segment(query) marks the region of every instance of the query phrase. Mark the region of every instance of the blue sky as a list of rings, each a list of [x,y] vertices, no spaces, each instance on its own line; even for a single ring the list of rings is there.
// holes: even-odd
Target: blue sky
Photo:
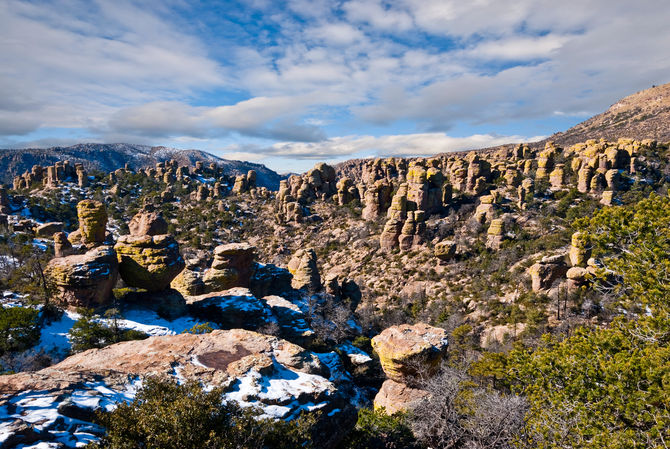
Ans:
[[[303,171],[322,160],[334,162],[354,157],[424,155],[537,139],[565,129],[604,109],[623,96],[670,80],[670,9],[667,0],[511,0],[448,0],[242,1],[220,2],[168,0],[157,2],[122,0],[86,0],[38,1],[2,0],[0,10],[0,147],[40,147],[88,142],[122,142],[202,149],[227,158],[258,161],[280,171]]]

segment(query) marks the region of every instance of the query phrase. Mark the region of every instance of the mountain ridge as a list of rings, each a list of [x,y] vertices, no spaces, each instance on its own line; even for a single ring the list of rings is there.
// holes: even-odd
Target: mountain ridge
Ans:
[[[121,168],[128,164],[131,169],[136,170],[174,159],[181,165],[193,166],[197,160],[207,163],[216,163],[224,168],[229,175],[244,174],[250,170],[255,170],[257,174],[257,182],[259,186],[277,190],[279,186],[279,180],[286,178],[262,164],[250,162],[224,159],[202,150],[168,148],[170,147],[120,143],[109,144],[87,143],[82,143],[66,147],[58,146],[46,148],[0,149],[0,181],[7,183],[15,176],[29,170],[34,165],[48,166],[62,160],[69,160],[73,163],[82,163],[87,170],[95,169],[109,172]]]

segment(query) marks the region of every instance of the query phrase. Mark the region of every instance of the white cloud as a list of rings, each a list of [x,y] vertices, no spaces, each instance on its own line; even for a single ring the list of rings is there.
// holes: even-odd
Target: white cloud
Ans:
[[[349,157],[374,156],[382,157],[395,156],[428,156],[442,153],[467,150],[501,145],[510,143],[540,140],[543,136],[525,137],[516,135],[512,136],[501,136],[477,134],[465,137],[452,137],[442,133],[421,133],[417,134],[389,135],[376,137],[372,136],[353,136],[337,137],[318,142],[285,142],[277,143],[269,147],[256,146],[254,152],[248,148],[244,151],[239,151],[240,147],[234,147],[234,151],[239,154],[256,154],[265,157],[280,157],[298,159],[333,160],[345,156]]]
[[[566,36],[547,35],[540,37],[515,37],[492,41],[486,41],[464,52],[465,56],[491,60],[523,60],[541,58],[548,58],[557,50],[561,48],[570,38]]]

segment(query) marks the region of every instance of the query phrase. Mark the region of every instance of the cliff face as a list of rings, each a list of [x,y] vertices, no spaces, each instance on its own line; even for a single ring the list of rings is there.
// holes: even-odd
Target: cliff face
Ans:
[[[59,161],[68,160],[73,163],[82,163],[86,169],[90,170],[94,169],[109,172],[124,167],[127,163],[132,170],[153,166],[159,162],[163,162],[173,159],[180,165],[194,166],[196,161],[202,161],[207,164],[214,162],[223,167],[228,175],[246,174],[250,170],[255,170],[257,174],[257,186],[277,190],[282,176],[260,164],[248,162],[226,160],[206,152],[198,150],[184,150],[162,147],[154,147],[143,145],[121,144],[77,144],[69,147],[55,147],[44,149],[0,149],[0,182],[9,183],[14,176],[21,174],[35,165],[47,166]]]

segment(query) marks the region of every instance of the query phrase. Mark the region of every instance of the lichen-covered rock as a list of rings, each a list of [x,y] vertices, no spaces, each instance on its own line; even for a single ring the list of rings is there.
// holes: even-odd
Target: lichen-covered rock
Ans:
[[[106,228],[108,217],[104,204],[98,201],[92,200],[83,200],[77,204],[77,212],[79,223],[79,231],[81,238],[81,244],[88,246],[94,246],[102,244],[105,240],[106,234]]]
[[[150,291],[159,291],[167,289],[172,281],[186,266],[179,250],[178,242],[170,235],[164,234],[162,235],[150,235],[136,236],[130,235],[120,236],[114,248],[118,256],[120,275],[124,282],[131,287],[141,288]]]
[[[116,254],[113,248],[106,246],[100,246],[90,250],[84,254],[53,258],[47,265],[45,272],[46,276],[53,282],[58,291],[56,298],[61,305],[74,308],[79,307],[96,307],[110,303],[112,290],[118,278],[118,264]]]
[[[569,256],[572,267],[576,267],[580,266],[582,267],[586,266],[586,263],[590,257],[591,253],[590,249],[588,247],[588,240],[586,236],[580,232],[575,232],[571,238],[571,246],[569,252]]]
[[[446,353],[448,344],[447,337],[447,332],[443,329],[430,326],[424,323],[418,323],[414,325],[401,325],[388,328],[372,339],[372,347],[379,356],[382,368],[388,378],[403,383],[411,383],[414,377],[420,374],[430,373],[437,369]]]
[[[305,289],[310,292],[315,292],[321,290],[321,280],[317,264],[317,256],[313,249],[309,248],[307,249],[301,249],[297,251],[289,262],[288,267],[289,272],[293,275],[292,286],[296,289]]]
[[[455,258],[456,254],[457,245],[455,241],[447,240],[436,243],[434,250],[434,254],[439,260],[443,262],[447,262]]]
[[[223,290],[235,287],[249,287],[250,280],[253,274],[255,266],[254,262],[256,255],[256,248],[246,243],[231,243],[217,246],[214,251],[214,259],[211,267],[205,274],[203,278],[207,292]]]
[[[387,379],[382,385],[378,393],[374,399],[374,410],[384,409],[385,413],[390,415],[399,412],[406,412],[410,410],[413,404],[415,404],[419,401],[428,397],[429,393],[426,391],[418,388],[414,388],[403,383],[397,382],[391,379]]]
[[[205,293],[205,285],[201,275],[202,274],[187,267],[179,273],[170,283],[170,287],[185,296],[191,296],[200,295]]]
[[[504,221],[501,219],[493,219],[491,223],[487,232],[487,237],[486,246],[491,249],[495,250],[499,250],[503,240],[504,236]]]

